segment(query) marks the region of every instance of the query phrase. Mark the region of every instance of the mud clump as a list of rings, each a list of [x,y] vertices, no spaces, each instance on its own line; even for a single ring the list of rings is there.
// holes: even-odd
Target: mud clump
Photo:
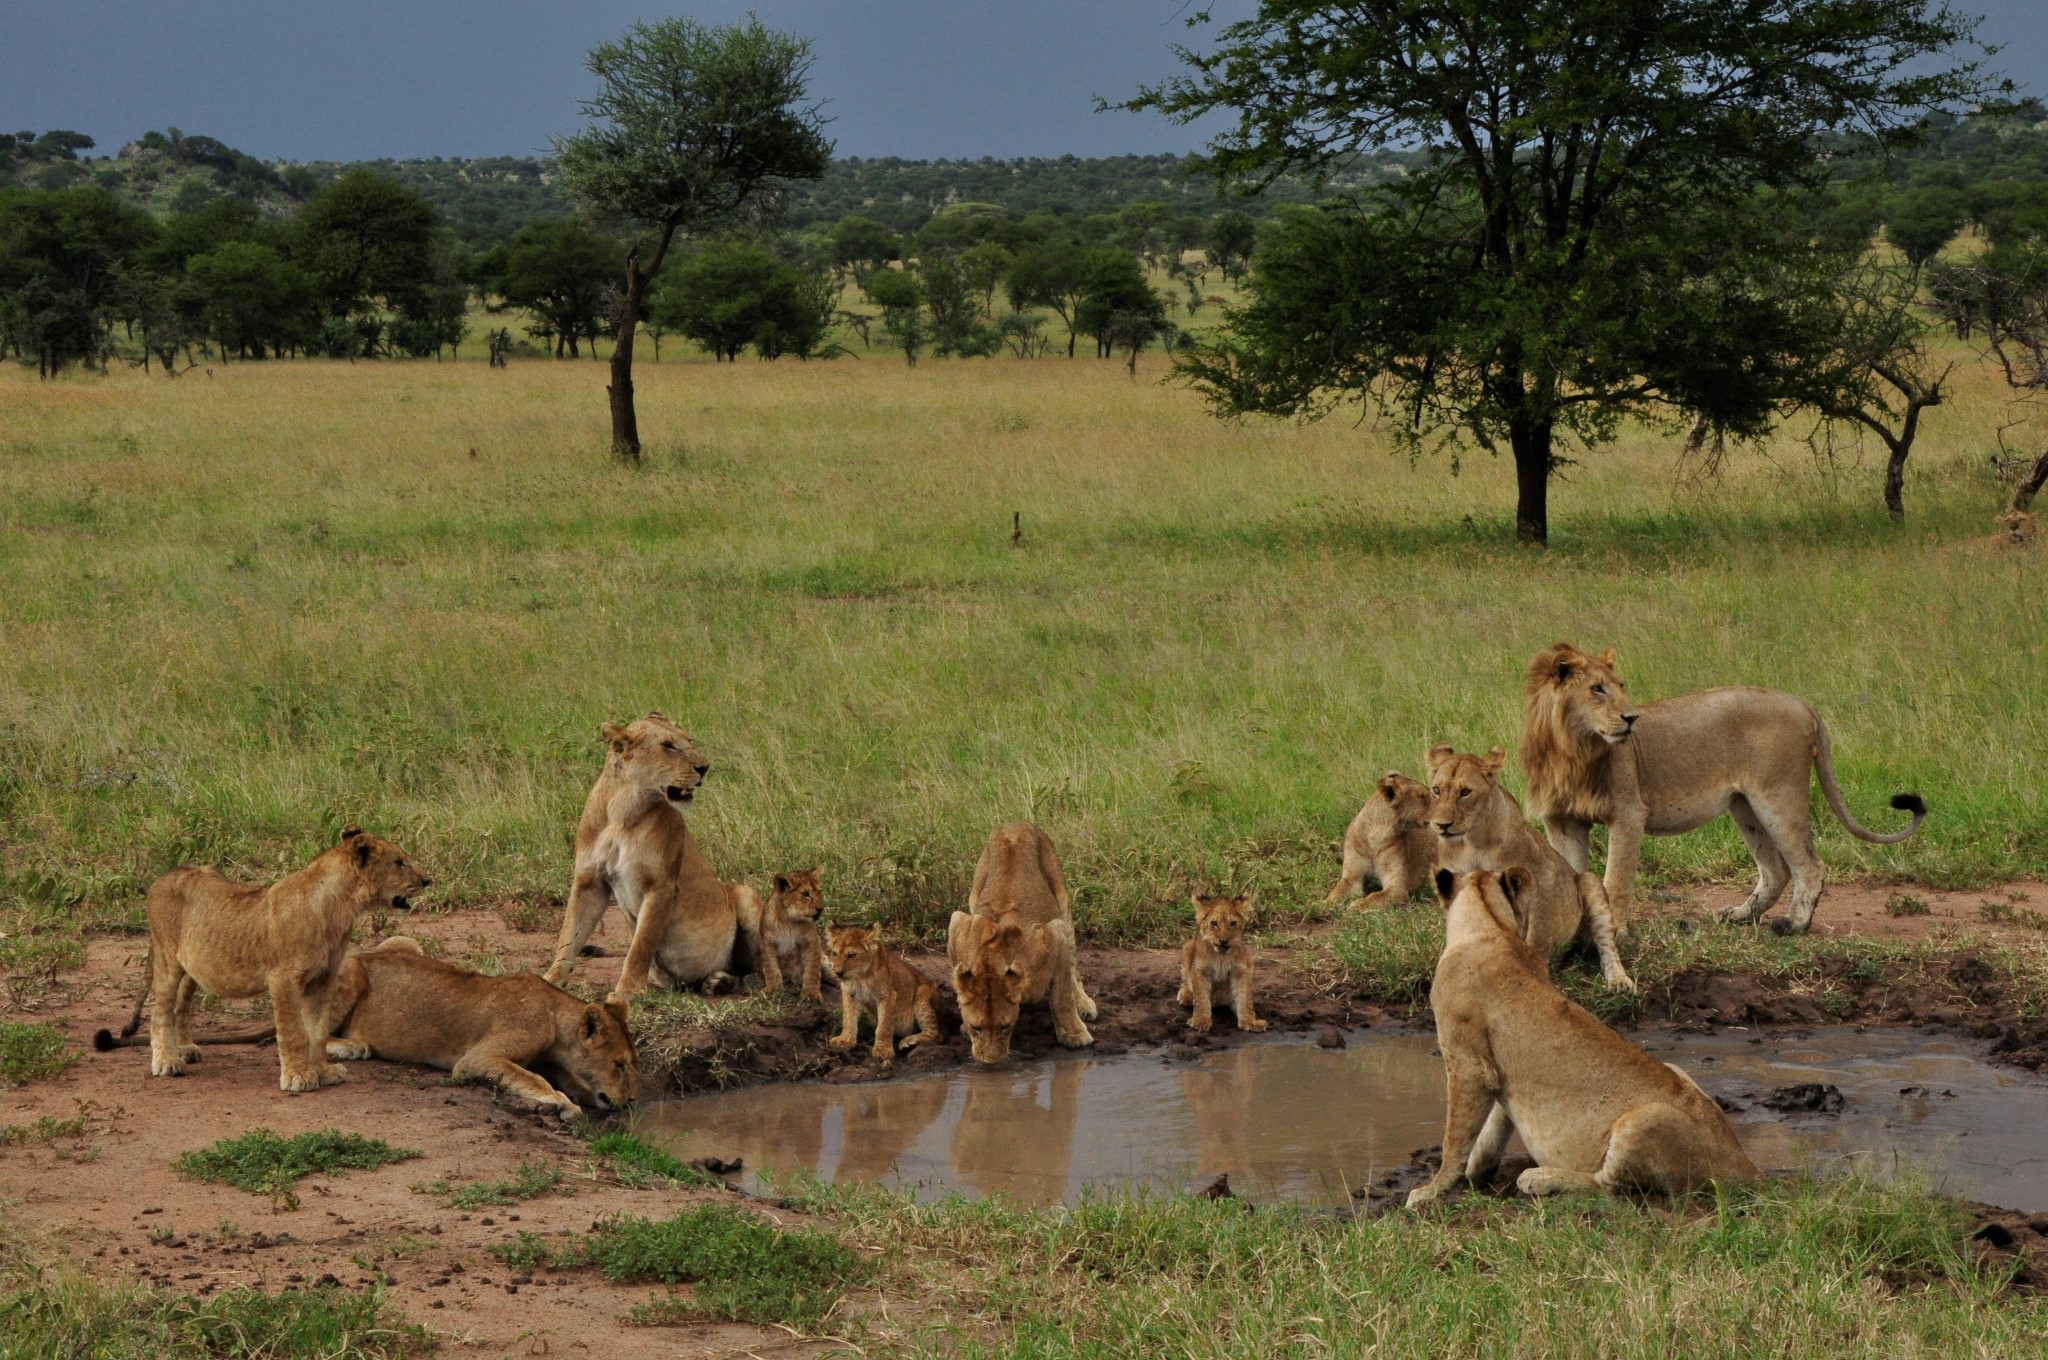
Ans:
[[[1842,1091],[1834,1084],[1814,1083],[1802,1083],[1775,1089],[1759,1098],[1758,1103],[1765,1108],[1782,1113],[1809,1113],[1829,1115],[1840,1115],[1846,1102]]]
[[[2048,1213],[2027,1214],[1983,1204],[1972,1204],[1974,1218],[1966,1238],[1967,1246],[1979,1264],[1991,1270],[2013,1270],[2008,1287],[2018,1292],[2033,1294],[2048,1293]]]

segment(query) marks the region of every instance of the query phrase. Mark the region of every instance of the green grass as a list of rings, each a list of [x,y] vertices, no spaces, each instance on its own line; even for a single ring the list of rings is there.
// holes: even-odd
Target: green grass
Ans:
[[[924,1207],[873,1189],[815,1187],[808,1206],[868,1240],[888,1240],[898,1249],[882,1287],[924,1300],[916,1320],[890,1322],[874,1345],[897,1353],[975,1357],[1097,1357],[1189,1355],[1460,1357],[1686,1356],[1690,1360],[2043,1354],[2048,1301],[2006,1293],[2002,1274],[1977,1268],[1965,1248],[1963,1210],[1924,1191],[1852,1180],[1795,1180],[1697,1202],[1671,1217],[1625,1201],[1579,1196],[1544,1202],[1459,1201],[1438,1212],[1348,1221],[1286,1208],[1249,1210],[1240,1202],[1148,1196],[1090,1200],[1068,1211],[1031,1211],[998,1201],[947,1201]]]
[[[590,1141],[589,1150],[595,1160],[623,1184],[631,1188],[646,1188],[659,1185],[709,1187],[719,1183],[717,1178],[680,1161],[664,1151],[629,1133],[614,1131],[601,1134]]]
[[[1592,958],[1566,954],[1555,974],[1564,991],[1610,1024],[1625,1025],[1638,1019],[1656,1002],[1667,997],[1682,973],[1695,972],[1737,974],[1804,984],[1838,1007],[1851,1000],[1836,984],[1876,984],[1888,978],[1906,978],[1921,968],[1939,968],[1959,948],[1978,945],[2013,992],[2013,1004],[2020,1013],[2035,1013],[2048,1004],[2048,949],[1984,941],[1961,930],[1917,940],[1870,936],[1780,936],[1767,929],[1730,926],[1706,916],[1659,914],[1641,918],[1618,940],[1623,961],[1640,989],[1634,996],[1606,987]],[[1328,935],[1327,954],[1336,984],[1365,1000],[1400,1006],[1425,1004],[1443,941],[1442,912],[1418,901],[1395,909],[1355,914]]]
[[[449,1208],[462,1209],[511,1204],[531,1199],[557,1190],[564,1178],[562,1171],[551,1163],[529,1159],[521,1162],[510,1179],[498,1181],[477,1181],[460,1184],[444,1179],[413,1185],[413,1191],[442,1197]]]
[[[911,370],[883,356],[839,363],[649,364],[638,386],[649,457],[637,471],[607,457],[599,364],[248,363],[185,378],[0,376],[0,636],[0,928],[12,942],[137,925],[142,887],[189,859],[264,875],[302,863],[351,819],[391,835],[429,867],[436,902],[531,901],[567,887],[566,833],[599,766],[598,724],[662,707],[694,731],[714,768],[691,814],[717,868],[736,879],[822,862],[828,910],[934,940],[965,894],[978,846],[997,821],[1029,816],[1048,826],[1066,862],[1081,933],[1097,941],[1177,941],[1188,888],[1256,889],[1269,924],[1320,919],[1342,828],[1380,772],[1415,768],[1431,741],[1514,746],[1525,658],[1557,636],[1615,648],[1639,699],[1739,681],[1806,694],[1827,718],[1849,802],[1881,826],[1891,791],[1919,788],[1934,814],[1914,842],[1869,847],[1816,818],[1830,870],[1952,885],[2048,871],[2048,792],[2031,753],[2048,748],[2048,608],[2039,555],[1980,550],[2004,494],[1983,462],[2004,412],[2001,386],[1972,366],[1929,418],[1908,479],[1908,526],[1882,516],[1875,456],[1822,466],[1793,439],[1738,457],[1705,488],[1676,476],[1677,434],[1639,428],[1566,470],[1548,554],[1512,545],[1510,469],[1484,455],[1411,464],[1370,424],[1217,423],[1149,357],[1135,383],[1113,362],[930,361]],[[1649,884],[1738,877],[1748,858],[1728,823],[1646,847]]]
[[[79,1060],[83,1054],[72,1049],[61,1030],[49,1023],[29,1023],[0,1020],[0,1086],[14,1086],[59,1075]]]
[[[489,1250],[513,1267],[594,1267],[613,1283],[691,1285],[690,1297],[657,1299],[633,1311],[627,1320],[645,1325],[719,1318],[816,1329],[850,1286],[863,1282],[872,1271],[866,1259],[831,1236],[809,1228],[780,1229],[753,1212],[714,1203],[683,1211],[662,1222],[627,1216],[604,1222],[593,1232],[564,1244],[527,1233]]]
[[[418,1157],[420,1152],[393,1147],[382,1140],[331,1129],[284,1137],[260,1127],[238,1137],[219,1140],[209,1146],[184,1153],[173,1164],[177,1171],[199,1180],[227,1184],[248,1191],[283,1197],[304,1176],[316,1174],[334,1174],[353,1169],[370,1169]]]

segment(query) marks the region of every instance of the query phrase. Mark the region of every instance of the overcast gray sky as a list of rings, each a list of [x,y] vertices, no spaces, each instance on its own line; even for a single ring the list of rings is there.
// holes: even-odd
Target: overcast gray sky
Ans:
[[[65,0],[12,16],[0,45],[0,129],[70,127],[96,137],[103,153],[150,129],[175,125],[264,157],[343,159],[533,153],[579,122],[576,100],[591,89],[582,54],[636,20],[684,13],[724,22],[754,11],[767,23],[812,37],[818,52],[813,91],[826,101],[840,155],[973,158],[1188,150],[1204,135],[1154,117],[1092,112],[1093,96],[1118,97],[1175,69],[1169,46],[1186,38],[1184,0],[516,0],[193,0],[144,5],[129,0]],[[2008,45],[1996,64],[2035,92],[2048,92],[2048,0],[1961,0],[1961,7],[1986,13],[1985,38]],[[1247,11],[1251,0],[1213,0],[1218,16]]]

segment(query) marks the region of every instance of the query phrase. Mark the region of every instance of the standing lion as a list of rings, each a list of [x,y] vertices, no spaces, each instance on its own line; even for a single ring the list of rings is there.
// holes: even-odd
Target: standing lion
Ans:
[[[1815,772],[1832,812],[1852,835],[1876,845],[1903,842],[1918,831],[1928,812],[1918,793],[1894,794],[1890,806],[1913,814],[1909,827],[1889,834],[1874,833],[1855,821],[1836,782],[1826,727],[1808,701],[1789,693],[1747,686],[1717,688],[1637,706],[1617,673],[1612,648],[1596,657],[1562,641],[1539,652],[1530,662],[1525,689],[1525,724],[1520,753],[1532,814],[1542,820],[1549,840],[1579,872],[1587,869],[1589,828],[1597,823],[1609,826],[1609,850],[1604,882],[1616,928],[1628,925],[1633,881],[1644,836],[1680,834],[1729,814],[1757,862],[1758,882],[1746,903],[1725,913],[1730,922],[1755,923],[1779,900],[1789,882],[1793,899],[1784,927],[1795,933],[1808,930],[1826,878],[1813,847],[1808,789]]]

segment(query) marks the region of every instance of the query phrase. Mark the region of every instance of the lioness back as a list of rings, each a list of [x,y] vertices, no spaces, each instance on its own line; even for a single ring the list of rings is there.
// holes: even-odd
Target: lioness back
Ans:
[[[998,827],[986,841],[970,897],[970,913],[991,918],[1010,917],[1022,924],[1041,924],[1054,920],[1070,920],[1063,873],[1049,837],[1039,826],[1028,822],[1013,822]]]
[[[358,1004],[342,1027],[340,1035],[367,1044],[381,1058],[447,1067],[486,1039],[509,1047],[514,1040],[544,1048],[554,1040],[556,989],[531,973],[489,978],[409,950],[384,948],[359,954],[351,961],[365,969],[365,987],[378,996],[377,1004]]]

